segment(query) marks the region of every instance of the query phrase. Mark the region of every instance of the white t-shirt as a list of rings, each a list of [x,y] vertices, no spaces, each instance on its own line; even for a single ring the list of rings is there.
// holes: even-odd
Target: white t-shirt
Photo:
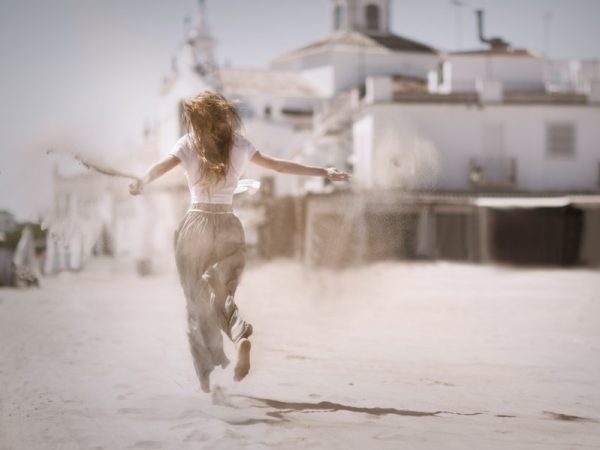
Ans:
[[[181,162],[185,172],[191,196],[191,203],[208,203],[231,204],[233,200],[233,193],[237,186],[238,180],[243,173],[249,160],[257,150],[246,138],[236,133],[231,153],[230,166],[225,178],[220,182],[210,188],[210,193],[199,183],[201,176],[201,163],[194,148],[191,135],[188,133],[180,138],[173,147],[169,153],[177,157]]]

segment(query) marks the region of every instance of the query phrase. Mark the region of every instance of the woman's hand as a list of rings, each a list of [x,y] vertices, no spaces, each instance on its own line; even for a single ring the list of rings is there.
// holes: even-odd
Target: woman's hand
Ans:
[[[129,187],[129,191],[131,195],[139,195],[143,194],[143,183],[141,179],[137,179],[135,182],[130,184]]]
[[[348,173],[344,172],[332,167],[324,169],[326,170],[326,177],[331,181],[346,181],[350,179],[350,175]]]
[[[129,190],[131,195],[139,195],[143,194],[143,187],[170,170],[179,164],[180,164],[180,159],[173,155],[169,154],[161,160],[153,165],[142,178],[137,178],[134,182],[129,185]]]

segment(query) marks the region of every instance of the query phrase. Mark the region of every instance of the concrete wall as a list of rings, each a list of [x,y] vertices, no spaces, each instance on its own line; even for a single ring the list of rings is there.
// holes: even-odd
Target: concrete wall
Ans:
[[[374,135],[375,129],[375,114],[366,114],[355,122],[353,128],[353,153],[352,157],[354,166],[354,179],[366,187],[373,187],[375,181],[371,156],[374,152],[374,148],[375,139]]]
[[[438,56],[432,54],[404,52],[366,51],[335,51],[332,62],[335,68],[335,91],[339,92],[364,83],[366,76],[401,75],[426,79],[429,71],[436,66],[439,60]]]
[[[536,106],[506,105],[470,106],[463,104],[389,104],[367,105],[354,125],[354,153],[356,160],[356,179],[367,186],[389,187],[402,185],[410,187],[410,175],[415,183],[421,178],[434,176],[436,160],[439,167],[432,187],[449,190],[469,189],[469,163],[472,158],[484,161],[490,157],[490,149],[501,154],[496,156],[507,159],[514,158],[517,163],[517,189],[537,191],[597,190],[600,155],[600,108],[593,106]],[[546,125],[553,122],[566,122],[575,124],[575,154],[571,157],[558,158],[548,155],[546,141]],[[500,129],[503,136],[502,150],[486,145],[484,134],[489,127]],[[394,172],[394,161],[398,166]]]
[[[301,70],[302,75],[315,86],[319,88],[320,94],[324,96],[331,97],[335,94],[335,72],[332,65],[327,65]]]
[[[588,93],[591,84],[600,81],[600,61],[588,60],[590,61],[572,60],[561,60],[557,61],[546,61],[546,81],[549,88],[554,91],[575,91],[584,93]]]
[[[444,72],[445,79],[439,88],[439,92],[475,92],[477,88],[477,80],[484,79],[500,81],[505,91],[541,91],[545,89],[544,70],[544,63],[542,59],[528,57],[497,55],[492,56],[474,55],[467,56],[451,55],[444,64],[448,68]]]
[[[301,70],[310,80],[323,87],[325,94],[331,95],[362,84],[367,76],[402,75],[426,79],[429,71],[436,67],[440,58],[434,54],[410,52],[394,52],[383,49],[367,49],[363,50],[355,49],[339,49],[310,54],[273,64],[273,68],[285,70]]]
[[[330,65],[332,60],[331,51],[327,50],[320,50],[312,53],[308,52],[299,57],[293,57],[282,60],[275,61],[271,63],[271,68],[275,70],[287,70],[298,71]]]

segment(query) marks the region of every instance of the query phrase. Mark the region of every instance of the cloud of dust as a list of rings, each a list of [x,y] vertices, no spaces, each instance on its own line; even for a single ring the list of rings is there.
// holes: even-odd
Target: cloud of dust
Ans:
[[[421,133],[415,125],[405,118],[396,116],[388,119],[384,132],[376,138],[373,162],[374,166],[375,182],[378,187],[391,188],[398,188],[406,190],[416,190],[429,189],[435,186],[439,174],[440,166],[438,150],[434,144]]]
[[[18,219],[35,221],[48,212],[53,202],[53,173],[56,169],[61,175],[66,176],[82,173],[88,170],[73,158],[75,154],[82,159],[101,166],[107,166],[114,164],[115,152],[108,152],[98,146],[100,134],[99,129],[93,130],[90,122],[88,127],[83,126],[83,120],[75,124],[66,124],[57,119],[31,130],[26,141],[12,143],[0,157],[0,209],[7,209],[15,213]]]
[[[423,135],[415,124],[404,116],[382,118],[382,132],[375,137],[374,149],[371,158],[372,164],[373,186],[377,191],[377,196],[372,196],[360,189],[345,200],[339,199],[332,202],[328,209],[315,214],[311,228],[313,236],[309,237],[316,243],[315,258],[316,265],[342,268],[349,267],[374,259],[409,257],[416,255],[417,217],[413,211],[405,210],[402,205],[394,201],[397,196],[397,191],[426,190],[435,187],[440,170],[439,154],[435,144]],[[386,190],[388,190],[390,198],[386,198]]]

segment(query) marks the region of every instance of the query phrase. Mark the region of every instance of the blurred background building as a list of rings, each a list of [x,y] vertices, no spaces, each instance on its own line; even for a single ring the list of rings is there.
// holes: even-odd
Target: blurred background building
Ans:
[[[476,11],[481,48],[448,53],[394,33],[390,26],[390,0],[331,0],[331,34],[274,58],[269,67],[261,70],[217,66],[205,1],[199,1],[196,13],[185,22],[183,38],[160,85],[161,101],[154,120],[147,126],[135,159],[123,164],[138,173],[170,148],[183,133],[182,102],[204,90],[217,90],[237,101],[247,136],[262,152],[319,166],[334,166],[353,173],[353,184],[330,185],[325,179],[282,176],[251,167],[246,176],[263,180],[262,192],[254,197],[235,199],[246,228],[249,247],[260,257],[295,256],[309,263],[337,266],[385,258],[436,258],[468,261],[546,264],[600,264],[600,241],[600,63],[584,61],[554,61],[487,33],[483,11]],[[134,257],[142,273],[171,260],[171,235],[187,204],[187,191],[182,174],[170,174],[141,199],[132,200],[115,180],[88,173],[74,177],[57,176],[52,233],[63,236],[61,243],[49,239],[46,272],[81,268],[87,259],[96,254]]]

